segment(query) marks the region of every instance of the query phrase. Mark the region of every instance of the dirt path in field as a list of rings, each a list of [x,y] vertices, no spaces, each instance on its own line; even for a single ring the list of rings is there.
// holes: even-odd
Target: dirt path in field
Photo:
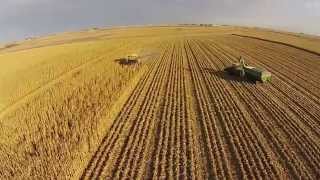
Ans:
[[[163,49],[162,56],[155,60],[138,84],[119,113],[114,122],[87,166],[83,171],[81,179],[95,179],[99,178],[110,179],[163,179],[167,178],[186,179],[295,179],[301,178],[314,179],[320,178],[320,135],[319,131],[320,123],[319,113],[320,109],[320,56],[298,49],[279,44],[234,36],[220,36],[211,38],[175,39]],[[272,82],[267,84],[255,84],[232,77],[222,72],[223,68],[236,61],[240,55],[247,59],[247,63],[269,70],[273,75]]]

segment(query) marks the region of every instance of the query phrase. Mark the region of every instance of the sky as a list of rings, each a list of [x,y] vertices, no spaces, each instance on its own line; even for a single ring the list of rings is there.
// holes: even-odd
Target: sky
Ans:
[[[230,24],[248,26],[270,27],[276,29],[320,35],[320,0],[1,0],[0,9],[0,42],[8,42],[23,39],[29,37],[40,36],[59,32],[70,31],[75,31],[86,28],[95,27],[130,25],[161,24],[196,23]]]

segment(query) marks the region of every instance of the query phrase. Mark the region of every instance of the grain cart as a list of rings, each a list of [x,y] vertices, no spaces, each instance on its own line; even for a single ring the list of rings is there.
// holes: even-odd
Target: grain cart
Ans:
[[[240,63],[233,63],[231,66],[224,69],[227,72],[232,75],[238,76],[242,78],[247,78],[251,80],[258,81],[262,82],[263,83],[270,81],[271,81],[271,73],[267,71],[250,66],[247,65],[242,57],[240,57],[239,62]]]

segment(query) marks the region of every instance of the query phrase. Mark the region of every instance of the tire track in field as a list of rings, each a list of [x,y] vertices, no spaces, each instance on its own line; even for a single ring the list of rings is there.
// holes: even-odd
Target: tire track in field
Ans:
[[[303,163],[292,159],[294,156],[295,158],[297,154],[290,155],[292,160],[288,162],[294,162],[299,165],[292,168],[292,165],[287,166],[296,170],[292,173],[297,177],[306,176],[312,177],[314,174],[314,177],[318,176],[317,170],[319,167],[316,162],[320,160],[317,154],[320,151],[316,143],[307,139],[303,139],[295,134],[305,134],[306,132],[291,122],[293,117],[285,117],[280,115],[286,114],[287,111],[281,107],[285,107],[285,105],[275,101],[273,103],[269,101],[274,99],[264,89],[246,83],[247,91],[250,92],[259,97],[260,103],[270,102],[266,106],[265,104],[264,108],[269,109],[271,120],[275,120],[276,119],[281,120],[288,119],[287,121],[283,121],[282,125],[275,125],[278,123],[272,123],[276,126],[278,126],[282,129],[288,132],[282,133],[282,138],[290,135],[295,137],[289,137],[293,142],[295,141],[299,149],[298,153],[302,154],[302,159],[306,158],[308,160]],[[310,165],[309,170],[313,168],[312,172],[301,172],[301,169],[307,171],[306,168],[299,164]],[[268,95],[263,98],[260,95],[262,94]],[[288,145],[290,143],[286,142],[288,143],[282,144],[282,146]],[[279,142],[279,140],[274,140],[270,142]],[[289,128],[287,124],[291,124],[291,128]],[[249,87],[255,88],[255,90],[250,89]],[[304,135],[303,137],[308,137],[308,135]],[[288,158],[286,155],[285,159],[288,160]],[[277,106],[273,109],[272,106]],[[309,142],[304,144],[304,141]],[[314,154],[313,157],[309,155]],[[297,149],[292,149],[293,150],[297,151]],[[252,112],[256,112],[253,109]],[[274,116],[278,114],[278,117]],[[267,127],[267,124],[263,125]],[[290,132],[291,129],[293,130]]]
[[[102,172],[104,167],[109,159],[109,158],[113,158],[113,161],[116,161],[115,157],[110,157],[111,150],[115,149],[115,145],[119,142],[123,143],[121,138],[122,132],[128,130],[132,124],[132,120],[127,122],[126,119],[129,118],[130,112],[132,113],[137,112],[137,108],[143,103],[141,99],[148,89],[149,85],[156,80],[156,74],[160,71],[161,63],[163,65],[164,57],[170,47],[166,47],[166,49],[163,53],[161,57],[153,62],[149,69],[145,74],[144,78],[140,80],[140,81],[129,98],[111,127],[110,130],[103,140],[94,156],[92,158],[85,170],[81,178],[82,179],[90,179],[99,177]]]

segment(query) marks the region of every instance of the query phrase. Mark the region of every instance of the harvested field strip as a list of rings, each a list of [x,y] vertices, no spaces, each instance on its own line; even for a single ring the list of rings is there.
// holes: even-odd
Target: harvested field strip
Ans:
[[[283,79],[278,79],[278,75],[277,75],[272,79],[275,79],[271,82],[275,88],[276,86],[277,88],[277,89],[285,94],[293,101],[298,105],[305,109],[305,113],[310,114],[312,114],[313,117],[316,117],[315,120],[320,119],[320,115],[319,115],[318,111],[320,111],[319,106],[316,104],[319,104],[319,100],[315,99],[317,100],[314,101],[304,94],[294,89],[290,88],[291,87],[290,84],[286,84],[288,83],[281,80]],[[226,47],[228,46],[223,46],[223,48],[226,51],[233,54],[239,54],[240,52],[235,50],[234,48]],[[248,61],[254,64],[264,65],[259,62],[255,61]],[[221,44],[218,46],[221,46],[222,48]]]
[[[259,86],[258,87],[263,91],[265,91],[264,88],[263,88]],[[268,99],[273,99],[277,101],[279,99],[275,98],[270,98]],[[281,103],[278,102],[278,104],[282,105],[281,104]],[[285,105],[282,106],[285,107]],[[296,122],[296,123],[300,124],[297,122]],[[265,93],[268,94],[270,93]],[[276,94],[278,94],[277,92]],[[268,86],[267,85],[267,87],[268,87]],[[270,88],[271,88],[271,87],[270,86]],[[273,94],[272,93],[272,95],[273,95]]]
[[[320,90],[320,86],[317,82],[318,80],[317,75],[320,75],[320,73],[316,70],[320,68],[320,66],[311,65],[307,66],[302,66],[301,64],[297,65],[293,64],[296,62],[293,58],[288,56],[291,53],[287,53],[285,57],[281,57],[280,53],[279,52],[275,53],[276,50],[274,49],[267,48],[263,47],[262,48],[260,44],[255,44],[251,43],[248,47],[252,46],[251,49],[255,49],[255,51],[261,55],[265,55],[261,57],[267,57],[271,59],[273,59],[277,58],[277,60],[273,60],[277,62],[277,66],[286,72],[287,72],[297,77],[303,81],[305,81],[311,84],[311,88],[315,88],[315,91]],[[310,62],[310,60],[306,60],[308,61],[302,61],[305,62]],[[269,63],[270,63],[274,61],[269,61]]]
[[[272,60],[268,63],[261,62],[263,58],[259,58],[257,62],[257,60],[251,60],[257,58],[251,58],[254,57],[250,54],[246,51],[248,55],[248,62],[252,63],[253,64],[257,64],[260,66],[269,66],[269,70],[272,71],[273,71],[273,66],[267,65],[268,64],[273,64]],[[223,49],[229,53],[231,53],[236,56],[238,56],[234,54],[238,54],[241,52],[246,52],[243,50],[235,50],[235,48],[231,48],[223,45],[220,43],[218,44],[217,44],[214,46],[221,48],[219,49]],[[304,100],[299,102],[299,103],[303,103],[306,101],[310,101],[309,98],[301,94],[299,96],[299,94],[293,99],[300,98],[304,98]],[[291,92],[287,94],[294,93],[295,95],[295,90],[291,88],[288,88],[288,86],[284,86],[281,88],[287,88],[280,91],[283,92],[291,91]],[[281,77],[279,80],[277,75],[273,77],[275,78],[275,84],[278,84],[280,80],[281,81],[286,84],[286,82],[283,82]],[[237,57],[232,57],[233,62],[236,61],[237,61]],[[307,108],[311,108],[315,106],[315,105],[313,102],[312,105]],[[295,81],[291,78],[287,78],[290,80]],[[319,103],[318,99],[315,103]],[[307,104],[304,104],[304,106],[307,106]],[[278,65],[273,65],[276,66]],[[295,70],[294,67],[293,69]],[[287,74],[289,74],[288,72]],[[273,83],[272,81],[271,83]],[[307,111],[306,113],[308,113]],[[307,98],[309,99],[306,99]]]
[[[253,64],[256,63],[262,64],[262,67],[267,67],[268,70],[274,74],[276,74],[275,78],[278,78],[303,94],[307,95],[310,99],[314,100],[318,105],[320,105],[319,100],[320,95],[318,90],[314,90],[314,89],[311,84],[304,80],[302,80],[295,76],[292,76],[288,73],[287,73],[280,68],[279,68],[275,65],[272,66],[274,60],[275,61],[274,57],[264,57],[269,53],[265,52],[264,54],[260,53],[257,53],[255,50],[244,48],[240,44],[236,44],[233,42],[229,41],[227,42],[229,47],[233,47],[231,49],[237,50],[238,54],[241,53],[242,56],[246,57],[247,61],[251,63],[251,59],[259,59],[259,61],[252,61]]]
[[[305,82],[311,74],[303,75],[309,65],[290,61],[284,53],[279,55],[281,62],[275,62],[274,55],[271,49],[262,45],[253,43],[244,48],[230,38],[219,37],[210,39],[171,39],[168,46],[163,51],[162,57],[154,61],[144,78],[140,81],[122,109],[96,153],[83,174],[82,179],[110,178],[115,179],[131,178],[136,179],[158,179],[169,178],[194,179],[198,177],[205,179],[229,179],[233,178],[246,179],[283,179],[304,177],[313,179],[319,176],[320,146],[319,147],[320,134],[317,130],[319,123],[319,102],[318,97],[315,93],[318,87],[316,78],[312,77],[310,81]],[[236,61],[239,53],[243,53],[249,64],[267,67],[275,76],[270,84],[254,84],[244,80],[234,79],[222,73],[223,68]],[[310,90],[303,89],[306,85]],[[292,93],[299,97],[292,97]],[[287,63],[291,68],[285,67]]]
[[[144,164],[145,156],[149,153],[148,148],[150,147],[149,143],[152,136],[153,129],[155,126],[156,121],[152,118],[155,116],[155,109],[158,105],[160,101],[159,97],[163,88],[164,80],[167,76],[166,69],[168,69],[166,61],[168,60],[167,56],[160,66],[160,71],[156,73],[158,79],[154,79],[154,84],[150,84],[148,91],[142,97],[142,104],[137,112],[132,113],[134,114],[129,117],[133,119],[134,127],[132,127],[128,136],[123,146],[114,169],[113,173],[113,177],[118,178],[134,177],[138,175],[140,167],[146,165]]]
[[[135,116],[136,117],[138,116],[133,113],[144,113],[145,110],[139,109],[135,109],[143,106],[140,105],[143,103],[147,103],[149,102],[143,99],[151,97],[147,96],[148,91],[149,93],[155,90],[157,84],[161,78],[159,75],[163,76],[164,66],[166,60],[169,53],[165,52],[159,60],[155,61],[153,65],[150,68],[149,72],[146,73],[145,78],[140,81],[133,93],[131,97],[130,97],[115,121],[109,132],[103,141],[94,157],[92,159],[88,167],[83,175],[83,179],[88,179],[94,178],[100,176],[106,164],[112,167],[116,168],[113,163],[116,163],[118,155],[112,154],[116,156],[109,155],[112,153],[117,153],[119,150],[120,152],[121,144],[126,143],[122,141],[120,145],[117,139],[126,137],[128,142],[129,136],[121,133],[129,133],[128,131],[133,128],[135,124],[132,124]],[[113,168],[110,168],[108,173],[110,173],[105,176],[111,176],[113,172]],[[134,118],[129,118],[131,114]],[[169,51],[168,49],[165,51]],[[108,163],[111,161],[112,163]],[[117,147],[114,146],[117,145]]]
[[[258,47],[263,50],[268,50],[268,55],[272,54],[273,55],[278,55],[275,57],[280,58],[285,62],[289,63],[295,67],[305,71],[308,75],[308,73],[305,68],[309,68],[312,70],[317,70],[317,66],[319,66],[320,64],[320,56],[313,55],[303,51],[297,51],[291,48],[280,46],[282,45],[272,44],[266,43],[262,41],[253,40],[242,38],[232,37],[226,36],[224,37],[218,38],[214,38],[211,40],[222,42],[228,44],[231,42],[237,43],[241,43],[243,45],[240,47],[244,47],[243,44],[247,44],[246,45],[245,49],[250,47],[250,49],[254,48],[252,46]],[[284,63],[281,61],[276,61],[273,63]]]
[[[212,98],[219,100],[215,103],[216,105],[218,110],[217,114],[221,119],[225,120],[225,123],[223,124],[224,128],[228,129],[228,135],[229,137],[233,136],[238,137],[238,136],[234,134],[236,133],[235,126],[232,124],[228,124],[229,120],[233,118],[232,117],[234,112],[233,110],[229,110],[229,107],[222,104],[221,97],[215,95],[214,94]],[[244,142],[237,138],[235,142],[232,142],[232,144],[235,144],[237,149],[240,150],[240,157],[243,159],[240,161],[246,161],[246,165],[252,163],[252,159],[247,160],[246,154],[243,153],[249,149],[247,149],[247,145],[241,144]],[[198,60],[204,58],[203,53],[197,52],[198,51],[199,51],[195,45],[193,48],[197,55],[198,63],[199,68],[203,70],[204,68],[203,62]],[[211,84],[211,83],[207,76],[205,76],[205,73],[203,73],[204,79],[207,84],[208,88],[212,89]],[[252,169],[251,169],[249,165],[247,167],[245,166],[247,172],[246,173],[248,174],[253,175]],[[217,89],[221,87],[218,86],[218,88],[215,88],[214,91],[217,91],[217,94],[220,95],[219,89]],[[225,112],[230,112],[230,114],[225,114],[221,113],[224,111]],[[226,97],[223,98],[226,99]]]
[[[281,58],[282,61],[278,61],[277,63],[281,63],[283,61],[290,64],[291,65],[296,68],[298,68],[302,71],[308,75],[309,74],[315,73],[319,75],[320,73],[320,72],[315,72],[313,71],[317,70],[320,65],[320,56],[310,55],[306,53],[299,51],[295,51],[289,48],[282,48],[277,45],[263,44],[265,43],[257,42],[253,41],[253,42],[240,39],[242,41],[246,43],[251,44],[251,43],[264,49],[270,51],[269,53]],[[306,68],[311,70],[310,72],[306,70]]]
[[[195,147],[193,144],[192,130],[190,124],[190,116],[187,108],[186,85],[185,79],[183,75],[184,71],[183,67],[184,61],[181,49],[181,42],[176,42],[177,47],[170,61],[171,65],[167,87],[165,95],[165,100],[163,104],[164,109],[161,113],[161,119],[158,126],[154,147],[154,153],[152,161],[152,173],[153,179],[156,179],[168,177],[183,178],[181,179],[190,178],[196,178],[195,174],[199,174],[199,172],[195,172],[197,168],[197,162],[195,161],[196,157],[194,157]]]
[[[230,94],[230,104],[224,106],[234,107],[236,113],[238,110],[237,118],[230,118],[230,128],[234,129],[233,136],[238,137],[241,144],[239,148],[240,150],[243,146],[245,149],[242,156],[244,157],[244,162],[247,162],[251,165],[247,168],[250,172],[251,170],[253,174],[247,173],[251,175],[255,175],[255,177],[273,176],[277,177],[279,172],[274,171],[274,167],[271,168],[272,164],[265,160],[268,156],[267,152],[264,152],[265,147],[260,143],[266,141],[261,138],[260,140],[261,136],[258,131],[249,131],[256,128],[252,127],[252,124],[247,123],[245,127],[241,122],[249,122],[251,121],[246,113],[243,109],[236,109],[240,107],[238,102],[233,100],[237,99]],[[207,64],[202,67],[211,67],[213,66],[203,61],[203,62]],[[198,46],[198,48],[205,52],[205,48]],[[242,119],[242,121],[234,121],[237,119]],[[209,59],[206,55],[203,59]],[[215,81],[220,81],[219,79],[215,79]],[[198,49],[195,46],[194,49]],[[208,79],[210,81],[209,76]],[[248,134],[248,132],[252,132]]]
[[[308,111],[311,112],[318,112],[318,110],[313,110],[316,109],[314,108],[319,109],[320,102],[319,102],[318,98],[307,92],[308,90],[304,88],[300,85],[296,83],[295,82],[295,81],[290,79],[290,78],[283,77],[282,75],[277,72],[279,71],[273,71],[272,66],[269,66],[269,71],[276,75],[274,75],[272,83],[273,85],[279,87],[277,88],[287,89],[293,92],[296,96],[290,98],[303,98],[307,100],[302,102],[303,103],[310,103],[310,105],[308,107]],[[247,56],[249,61],[250,62],[254,64],[259,64],[263,66],[266,65],[256,61],[251,61],[251,57],[255,57],[250,54],[247,55],[249,56]],[[240,49],[237,53],[243,53],[243,55],[249,53]],[[235,50],[234,49],[230,51],[232,52]]]
[[[249,38],[258,40],[263,41],[269,42],[272,43],[279,44],[293,48],[300,50],[305,51],[309,53],[310,53],[320,56],[320,53],[318,52],[317,52],[307,49],[301,47],[295,46],[291,44],[286,43],[278,41],[270,40],[257,37],[251,36],[240,35],[236,34],[232,34],[233,36],[237,36],[245,38]]]
[[[167,89],[165,92],[165,99],[163,105],[164,109],[161,114],[161,119],[159,125],[160,130],[156,131],[160,133],[159,136],[155,142],[155,146],[154,150],[156,150],[154,155],[155,159],[155,164],[152,165],[154,169],[153,178],[169,177],[173,177],[174,173],[173,164],[170,162],[174,162],[173,157],[174,154],[170,148],[176,144],[174,137],[174,132],[175,124],[171,121],[170,117],[172,117],[177,114],[174,114],[174,112],[171,112],[173,104],[174,97],[173,94],[175,82],[175,78],[174,74],[177,72],[175,70],[176,66],[176,62],[172,59],[176,58],[177,50],[177,46],[170,60],[170,66],[169,77],[167,83]]]
[[[148,94],[144,95],[146,99],[143,101],[147,100],[151,102],[145,102],[144,106],[144,110],[139,114],[140,111],[138,111],[137,117],[132,117],[140,121],[142,121],[142,125],[150,123],[149,127],[144,126],[143,132],[136,132],[139,137],[136,138],[135,141],[142,141],[143,143],[137,144],[138,151],[132,151],[131,150],[132,154],[126,156],[128,159],[135,155],[135,159],[131,159],[131,163],[129,160],[129,164],[125,163],[120,167],[125,166],[124,176],[121,173],[121,169],[117,168],[117,173],[121,175],[116,177],[128,177],[143,176],[143,172],[138,171],[141,167],[145,168],[146,159],[149,155],[150,151],[152,145],[150,144],[152,139],[153,131],[159,119],[153,118],[157,115],[156,108],[160,105],[161,101],[160,97],[164,90],[164,82],[168,75],[167,71],[170,57],[172,56],[170,51],[164,58],[163,64],[161,64],[161,69],[158,76],[162,79],[154,80],[159,82],[153,87],[155,89],[149,89]],[[121,157],[119,157],[122,163],[124,159]],[[130,147],[130,143],[128,146]],[[133,166],[130,165],[133,164]]]
[[[304,110],[305,114],[309,114],[310,116],[315,118],[311,118],[312,124],[319,124],[319,122],[320,116],[318,112],[320,111],[319,105],[320,103],[318,99],[313,97],[314,98],[310,98],[310,96],[306,96],[306,93],[300,92],[295,89],[289,88],[292,87],[288,83],[288,81],[283,81],[282,78],[278,80],[278,76],[279,75],[275,74],[271,83],[272,83],[273,87],[287,96],[287,98],[294,102],[295,106],[299,106],[300,108]],[[232,49],[228,47],[227,48],[223,48],[230,53],[237,54],[239,54],[239,51],[237,51],[236,52],[234,48]],[[248,59],[250,63],[255,64],[261,64],[262,66],[265,65],[259,62],[261,61],[251,61],[251,59]],[[242,51],[240,51],[240,52],[244,52]],[[272,71],[272,69],[269,70]]]
[[[246,106],[247,109],[253,112],[251,116],[255,119],[255,122],[268,141],[272,149],[273,153],[275,153],[277,157],[271,156],[272,159],[277,160],[278,157],[281,164],[282,162],[282,167],[286,167],[290,172],[281,171],[283,177],[289,177],[298,178],[305,174],[304,172],[301,172],[301,169],[305,169],[301,161],[296,159],[296,154],[291,147],[287,146],[288,142],[279,137],[283,134],[282,133],[272,124],[272,118],[265,110],[266,107],[261,105],[260,102],[251,97],[255,97],[246,90],[241,87],[246,84],[232,81],[232,85],[239,96]]]
[[[314,143],[312,139],[309,139],[310,136],[306,135],[300,135],[299,130],[304,132],[304,130],[297,127],[289,127],[291,126],[289,125],[294,126],[294,124],[292,124],[292,120],[295,120],[286,109],[282,109],[277,103],[277,102],[268,101],[269,97],[259,95],[261,94],[261,89],[254,89],[254,90],[258,96],[259,99],[261,99],[261,103],[263,102],[266,108],[268,107],[270,115],[274,119],[276,120],[274,124],[274,125],[283,130],[283,137],[287,137],[288,141],[293,148],[293,149],[297,154],[298,156],[294,158],[300,157],[299,159],[303,160],[305,165],[310,163],[309,158],[315,159],[314,158],[309,155],[314,154],[309,152],[309,150],[313,151],[317,151],[318,147],[313,147]],[[317,166],[312,165],[311,167],[316,168]],[[298,137],[301,136],[302,138]],[[306,177],[305,174],[304,177]]]
[[[285,132],[286,136],[301,134],[306,134],[300,138],[299,136],[288,138],[292,141],[296,141],[296,146],[295,148],[299,150],[302,155],[302,159],[306,160],[305,164],[309,164],[312,169],[313,167],[313,172],[315,175],[319,175],[317,173],[318,165],[315,163],[319,161],[317,154],[316,157],[309,155],[318,153],[319,149],[316,142],[311,139],[307,137],[311,137],[309,133],[307,135],[305,131],[297,126],[296,123],[292,123],[292,119],[296,119],[295,118],[294,116],[290,116],[290,112],[289,112],[285,109],[280,110],[282,109],[280,108],[285,106],[279,106],[279,102],[276,101],[275,98],[271,97],[267,94],[265,90],[261,88],[253,86],[254,85],[249,85],[249,87],[255,88],[255,90],[249,89],[249,90],[258,92],[262,92],[267,96],[258,98],[262,99],[262,102],[267,102],[271,99],[275,100],[266,106],[267,107],[272,111],[270,115],[277,115],[278,113],[278,117],[273,116],[273,119],[278,119],[279,121],[283,120],[283,124],[279,125],[280,129],[285,129],[290,132]],[[282,116],[286,114],[282,112],[288,112],[288,117]],[[276,106],[275,108],[271,108],[269,107]],[[292,129],[292,131],[291,132],[288,130]],[[259,96],[262,93],[258,93]],[[310,174],[306,174],[309,175],[310,177]],[[287,121],[284,120],[287,119]],[[270,97],[265,97],[268,96]],[[287,126],[290,125],[289,127]],[[308,142],[310,143],[305,143]]]
[[[194,91],[194,87],[192,83],[192,79],[189,66],[187,55],[185,49],[185,39],[183,39],[180,46],[181,50],[181,54],[183,59],[182,64],[183,65],[182,69],[182,79],[184,86],[184,97],[183,101],[186,103],[185,118],[184,120],[186,125],[187,142],[187,148],[183,151],[188,151],[187,162],[188,162],[187,167],[192,172],[192,176],[190,178],[194,179],[198,177],[205,177],[206,172],[204,170],[204,163],[203,157],[201,157],[202,152],[201,151],[202,148],[200,143],[198,137],[200,137],[199,127],[196,118],[198,114],[196,106],[194,103],[196,101]]]
[[[196,90],[199,106],[202,121],[200,126],[203,130],[204,134],[203,133],[204,138],[205,152],[209,152],[207,153],[208,158],[207,162],[208,166],[209,178],[217,177],[224,178],[228,178],[233,176],[231,175],[239,173],[244,174],[244,168],[240,163],[239,169],[234,167],[238,165],[230,162],[235,162],[241,157],[237,151],[234,147],[234,143],[228,141],[233,139],[228,139],[229,135],[225,135],[223,134],[228,133],[228,129],[223,129],[223,121],[219,118],[218,113],[220,112],[217,107],[214,106],[216,102],[212,102],[212,98],[208,88],[201,71],[197,63],[198,60],[195,54],[192,50],[191,43],[187,43],[187,50],[189,58],[189,62]],[[228,145],[234,148],[236,154],[232,157],[229,156],[232,150],[229,150]],[[230,171],[230,166],[231,166],[233,171]]]
[[[217,50],[210,49],[212,53],[214,53],[216,57],[211,58],[213,63],[215,63],[216,69],[218,71],[222,70],[226,63],[228,63],[229,59],[221,55],[220,52],[216,51]],[[265,116],[261,116],[261,109],[259,112],[259,106],[255,105],[250,108],[246,108],[249,112],[253,112],[256,116],[252,116],[252,114],[250,114],[252,117],[252,119],[261,119],[263,120],[267,118]],[[262,145],[261,147],[265,154],[267,154],[265,158],[269,161],[273,161],[274,164],[278,164],[274,161],[277,161],[275,157],[275,156],[271,150],[272,149],[267,148],[266,145]],[[232,84],[231,82],[233,88],[238,88],[235,92],[240,91],[238,92],[241,96],[242,94],[242,93],[246,92],[242,87],[241,89],[241,85],[244,85],[236,81],[232,80],[231,79]],[[272,169],[274,171],[279,171],[281,176],[285,176],[282,168],[278,165],[277,166],[273,166]],[[242,99],[240,95],[240,99],[245,102],[250,104],[253,102],[251,101],[246,99]],[[252,128],[249,130],[257,131],[257,129],[256,128]],[[267,135],[266,137],[268,137],[265,139],[269,140],[270,139]],[[259,125],[257,122],[257,126],[259,127]],[[250,99],[249,96],[248,99]],[[215,59],[214,61],[212,60]],[[256,109],[254,108],[257,107]],[[264,127],[266,126],[261,126]],[[220,64],[219,62],[220,60]]]
[[[206,163],[205,165],[208,178],[218,177],[223,178],[223,177],[227,178],[233,176],[229,173],[239,173],[237,172],[231,172],[229,168],[237,166],[230,163],[232,157],[227,157],[228,153],[225,148],[226,148],[227,140],[223,138],[222,131],[221,127],[219,127],[220,124],[212,112],[214,112],[213,105],[210,101],[209,93],[206,88],[200,70],[195,66],[196,60],[191,49],[189,42],[187,42],[185,46],[185,50],[187,54],[189,66],[191,73],[195,91],[199,112],[200,117],[198,117],[201,136],[203,141],[204,148],[204,152],[203,152],[206,157],[204,159]],[[244,169],[240,165],[240,169],[236,171],[240,171],[243,173]],[[239,159],[239,155],[237,155],[235,160]],[[233,170],[237,170],[234,167]]]
[[[225,27],[180,27],[151,27],[146,31],[138,33],[139,28],[112,30],[110,38],[115,40],[101,40],[86,44],[73,44],[23,52],[7,53],[2,55],[8,67],[2,74],[16,74],[1,80],[2,86],[11,85],[11,89],[1,89],[4,95],[0,103],[3,107],[14,102],[0,113],[1,142],[0,147],[1,154],[0,179],[20,179],[24,177],[38,177],[42,179],[236,179],[319,179],[320,175],[320,78],[320,56],[292,46],[257,38],[229,35],[238,32],[242,32],[241,28]],[[244,58],[247,64],[268,70],[272,73],[272,81],[267,83],[256,83],[248,79],[229,75],[223,69],[237,61],[241,54]],[[127,65],[116,60],[132,53],[138,53],[139,63]],[[287,39],[282,34],[283,41],[309,46],[316,44],[318,40]],[[20,60],[25,58],[27,63],[20,67]],[[43,41],[37,43],[50,43],[50,39]],[[246,29],[247,34],[254,34],[251,30]],[[12,89],[17,89],[15,93],[10,93]],[[10,83],[16,79],[17,83]]]
[[[318,110],[314,108],[318,107],[314,104],[311,104],[305,103],[309,101],[309,100],[303,96],[291,96],[296,94],[289,88],[284,89],[282,88],[278,88],[278,87],[274,85],[275,86],[264,86],[269,90],[267,91],[274,92],[271,94],[273,94],[278,97],[278,99],[283,102],[282,103],[287,105],[292,111],[297,116],[304,120],[301,121],[311,128],[309,129],[314,132],[318,137],[319,139],[319,133],[317,130],[317,125],[319,125],[320,121],[319,122],[320,116],[317,112]],[[220,49],[221,53],[228,58],[229,58],[229,62],[228,62],[230,65],[230,60],[233,61],[237,58],[232,56],[231,56],[222,48],[217,45],[215,45],[215,49]],[[231,52],[230,50],[229,53]]]
[[[300,118],[302,123],[306,123],[304,124],[309,127],[311,132],[312,132],[316,135],[319,140],[320,136],[320,132],[317,130],[319,125],[320,125],[320,120],[319,122],[320,117],[315,117],[320,115],[319,114],[307,113],[309,112],[307,108],[302,105],[298,102],[294,102],[290,99],[289,98],[291,94],[288,92],[282,92],[279,90],[271,86],[270,88],[269,86],[265,88],[267,90],[266,91],[270,92],[279,99],[282,103],[283,104],[287,105],[290,109],[296,116]],[[318,122],[317,120],[318,118]]]
[[[317,76],[317,74],[320,75],[316,70],[317,66],[308,66],[296,65],[292,62],[294,62],[289,56],[283,57],[278,53],[274,53],[274,50],[270,50],[263,47],[255,46],[254,47],[256,52],[262,54],[260,55],[264,54],[264,57],[268,57],[271,60],[266,62],[269,63],[271,62],[276,65],[279,69],[285,70],[288,74],[292,74],[292,75],[297,77],[295,79],[297,82],[298,78],[302,81],[306,81],[312,85],[311,87],[317,90],[320,87],[317,82],[318,81]],[[276,61],[274,60],[277,59]]]
[[[222,67],[224,67],[224,65],[220,65],[220,69]],[[215,60],[214,62],[216,62]]]
[[[283,58],[276,53],[274,53],[274,50],[269,50],[266,48],[258,46],[253,43],[249,43],[246,47],[242,48],[244,51],[249,52],[254,52],[255,56],[253,57],[258,59],[268,67],[271,63],[273,68],[273,69],[280,73],[281,74],[286,78],[294,78],[294,82],[296,82],[300,84],[304,87],[308,87],[307,89],[314,95],[318,97],[320,93],[317,93],[320,89],[319,81],[317,77],[317,73],[320,73],[316,70],[319,69],[320,65],[317,67],[313,65],[305,66],[303,67],[304,71],[303,71],[299,73],[299,68],[302,67],[301,65],[296,67],[292,65],[292,62],[298,62],[292,60],[287,56]],[[228,42],[233,42],[237,44],[238,45],[232,45],[238,47],[243,47],[242,43],[235,42],[231,40],[228,40]],[[312,68],[316,68],[317,69],[312,69]],[[303,62],[307,62],[309,61],[305,61]],[[307,74],[309,73],[310,75]]]

